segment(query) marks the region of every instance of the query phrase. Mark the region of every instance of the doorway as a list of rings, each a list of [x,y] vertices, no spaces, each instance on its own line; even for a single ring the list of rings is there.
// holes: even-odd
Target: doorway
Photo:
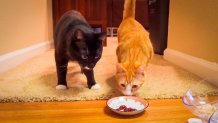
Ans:
[[[169,5],[169,0],[136,0],[136,20],[141,23],[146,30],[150,32],[150,38],[152,42],[154,48],[154,52],[157,54],[163,55],[164,50],[167,48],[168,25]],[[107,16],[108,14],[107,21],[107,26],[108,30],[115,28],[115,29],[118,27],[122,20],[123,12],[124,0],[110,0],[108,3]],[[110,32],[109,35],[111,35]]]
[[[116,32],[118,27],[122,20],[124,1],[125,0],[63,0],[53,0],[53,14],[54,28],[63,13],[69,10],[76,10],[80,11],[91,25],[98,30],[101,28],[101,31],[106,32],[112,31],[111,30]],[[154,53],[162,55],[164,51],[167,47],[168,25],[169,5],[169,0],[136,0],[136,20],[140,22],[144,27],[144,28],[150,32],[150,38],[154,48]],[[107,45],[107,41],[105,41],[104,43],[105,47]],[[108,36],[111,36],[110,32]]]

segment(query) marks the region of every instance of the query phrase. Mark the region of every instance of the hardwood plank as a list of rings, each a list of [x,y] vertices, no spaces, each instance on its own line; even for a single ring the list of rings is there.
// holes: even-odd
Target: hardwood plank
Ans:
[[[101,123],[122,122],[141,122],[146,123],[144,122],[155,123],[183,123],[187,122],[187,119],[191,117],[196,117],[190,113],[182,103],[181,99],[167,99],[165,100],[149,100],[149,106],[146,111],[141,114],[133,116],[122,116],[116,114],[106,107],[106,100],[90,101],[84,101],[62,102],[43,102],[21,103],[0,103],[0,116],[1,122],[5,123],[12,122],[20,123],[33,122],[74,122],[78,123],[89,122]]]

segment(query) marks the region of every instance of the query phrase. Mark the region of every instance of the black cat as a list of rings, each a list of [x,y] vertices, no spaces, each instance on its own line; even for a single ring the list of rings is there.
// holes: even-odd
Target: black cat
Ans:
[[[81,71],[86,75],[88,88],[91,89],[97,89],[101,87],[95,82],[94,76],[93,69],[101,57],[103,49],[102,41],[106,39],[105,33],[98,33],[94,32],[93,28],[89,25],[85,19],[79,12],[75,11],[67,11],[61,18],[58,24],[57,25],[54,36],[55,50],[55,57],[57,73],[58,80],[58,84],[55,89],[66,89],[67,87],[66,77],[67,71],[68,62],[71,61],[77,61],[81,67]]]

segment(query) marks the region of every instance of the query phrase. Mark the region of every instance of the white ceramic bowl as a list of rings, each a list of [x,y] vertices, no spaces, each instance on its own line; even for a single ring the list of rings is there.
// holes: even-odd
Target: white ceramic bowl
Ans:
[[[132,96],[118,96],[120,97],[115,97],[108,100],[107,102],[107,106],[113,111],[119,114],[124,115],[133,115],[138,114],[142,112],[148,107],[149,103],[145,100],[144,99]],[[119,110],[120,106],[121,106],[124,105],[126,109],[127,108],[131,108],[136,110],[134,111]]]

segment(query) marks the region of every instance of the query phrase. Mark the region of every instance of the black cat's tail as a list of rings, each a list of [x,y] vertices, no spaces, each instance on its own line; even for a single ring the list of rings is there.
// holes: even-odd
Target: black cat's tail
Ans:
[[[135,12],[136,0],[125,0],[124,7],[123,16],[123,20],[129,18],[135,18]]]

